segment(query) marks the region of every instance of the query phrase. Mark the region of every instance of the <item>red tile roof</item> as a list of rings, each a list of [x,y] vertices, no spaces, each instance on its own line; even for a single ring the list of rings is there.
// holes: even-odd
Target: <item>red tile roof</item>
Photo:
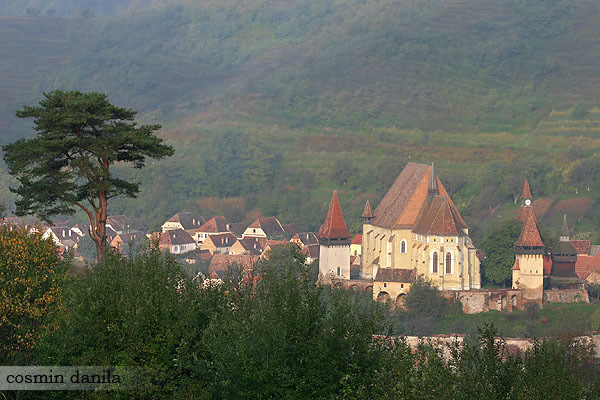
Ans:
[[[264,218],[259,218],[254,221],[248,228],[258,228],[262,229],[265,234],[268,238],[281,237],[285,237],[285,230],[283,226],[280,222],[276,217],[268,217]]]
[[[525,223],[530,215],[533,215],[535,221],[537,222],[537,218],[534,207],[533,205],[528,206],[524,205],[522,205],[519,209],[517,217],[517,220],[521,222],[521,223]]]
[[[591,245],[591,241],[589,240],[571,240],[571,245],[576,249],[577,253],[577,254],[584,255],[588,255],[590,252]]]
[[[460,233],[459,223],[450,206],[446,198],[438,195],[433,198],[432,201],[426,204],[414,229],[415,233],[426,235],[456,236]]]
[[[375,211],[374,225],[390,229],[407,228],[412,229],[417,222],[427,202],[430,186],[432,165],[408,163],[379,204]],[[435,177],[439,194],[447,199],[449,206],[457,220],[459,227],[464,230],[467,226],[438,177]]]
[[[196,232],[219,233],[228,231],[227,226],[228,223],[226,218],[223,216],[216,216],[211,218],[205,223],[197,229],[195,230]]]
[[[219,254],[215,254],[212,258],[209,265],[209,274],[219,271],[225,271],[232,267],[240,267],[246,270],[252,270],[259,260],[259,256],[253,255],[239,255]]]
[[[533,213],[529,214],[518,239],[515,243],[516,246],[539,247],[544,247],[544,243],[542,242]]]
[[[355,244],[360,245],[362,244],[362,234],[357,234],[352,240],[351,244]]]
[[[337,191],[334,191],[326,219],[319,232],[317,235],[319,238],[336,239],[343,239],[352,238],[348,230],[347,230],[337,193]]]
[[[575,267],[575,272],[580,278],[585,280],[592,270],[600,271],[600,254],[596,255],[597,256],[578,255]]]
[[[553,263],[552,258],[551,256],[544,255],[546,256],[543,256],[543,266],[544,274],[546,275],[550,275],[552,271],[552,267]]]
[[[383,268],[379,268],[375,277],[374,281],[381,282],[396,282],[411,283],[415,280],[416,274],[416,270],[414,269]]]
[[[522,199],[533,199],[533,197],[531,193],[530,186],[528,180],[526,179],[524,183],[523,190],[521,196]]]

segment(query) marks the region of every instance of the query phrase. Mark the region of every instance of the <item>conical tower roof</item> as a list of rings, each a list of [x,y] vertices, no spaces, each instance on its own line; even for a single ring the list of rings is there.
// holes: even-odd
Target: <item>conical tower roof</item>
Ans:
[[[337,191],[334,191],[325,222],[321,227],[317,236],[320,238],[333,239],[348,239],[352,237],[347,229],[338,197]]]
[[[371,207],[369,200],[366,200],[365,206],[362,214],[362,218],[374,218]]]
[[[544,244],[542,240],[537,226],[535,217],[533,213],[530,213],[524,225],[518,240],[513,244],[520,247],[544,247]]]
[[[523,189],[521,197],[523,199],[532,199],[533,197],[531,193],[530,186],[528,180],[526,179],[524,183]]]

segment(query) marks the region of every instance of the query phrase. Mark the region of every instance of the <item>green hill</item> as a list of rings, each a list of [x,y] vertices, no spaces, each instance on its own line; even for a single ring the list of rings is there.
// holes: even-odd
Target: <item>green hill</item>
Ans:
[[[600,83],[596,68],[600,61],[599,25],[600,3],[581,0],[479,0],[341,0],[329,2],[280,0],[208,1],[200,3],[184,1],[148,8],[153,2],[130,2],[128,8],[99,10],[96,18],[43,16],[0,17],[0,111],[1,143],[29,133],[29,125],[11,116],[21,104],[36,102],[42,91],[55,88],[104,91],[114,103],[138,109],[143,120],[163,123],[163,134],[180,151],[170,160],[152,165],[135,177],[143,182],[144,191],[138,200],[116,202],[115,209],[148,220],[152,226],[182,208],[204,212],[224,212],[239,219],[251,211],[279,215],[310,230],[319,227],[332,188],[341,189],[343,207],[354,230],[358,228],[360,210],[366,198],[377,201],[406,161],[434,162],[461,210],[474,225],[489,220],[487,210],[513,199],[523,179],[528,176],[536,196],[566,196],[595,176],[580,172],[596,165],[599,146],[592,107],[600,105]],[[224,210],[207,207],[203,199],[214,196],[242,199],[228,203]],[[64,0],[64,15],[74,15],[72,4]],[[593,184],[586,196],[597,196],[598,190]],[[588,217],[595,222],[597,213],[593,206]]]

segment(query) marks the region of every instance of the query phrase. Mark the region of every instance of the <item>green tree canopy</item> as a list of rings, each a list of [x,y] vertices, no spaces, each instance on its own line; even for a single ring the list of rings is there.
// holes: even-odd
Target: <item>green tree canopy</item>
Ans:
[[[481,243],[481,248],[485,253],[486,257],[482,264],[485,279],[493,283],[507,285],[510,281],[512,277],[512,269],[515,260],[514,245],[520,234],[522,226],[517,220],[509,220],[500,225],[487,235]]]
[[[16,177],[20,185],[15,189],[10,189],[20,197],[16,202],[16,215],[36,215],[45,220],[49,220],[51,216],[60,214],[69,215],[74,213],[77,207],[87,214],[91,223],[90,234],[96,243],[98,260],[103,258],[105,247],[105,229],[109,199],[119,196],[135,197],[139,190],[138,184],[117,178],[109,168],[116,163],[130,163],[135,168],[143,168],[147,157],[158,159],[174,154],[172,147],[162,144],[162,140],[153,134],[160,125],[143,125],[138,127],[133,120],[136,113],[132,110],[112,105],[104,94],[95,92],[87,93],[76,91],[67,92],[58,90],[45,94],[39,106],[26,106],[16,114],[21,118],[34,118],[34,128],[38,135],[31,139],[21,139],[13,143],[3,146],[5,160],[11,174]]]

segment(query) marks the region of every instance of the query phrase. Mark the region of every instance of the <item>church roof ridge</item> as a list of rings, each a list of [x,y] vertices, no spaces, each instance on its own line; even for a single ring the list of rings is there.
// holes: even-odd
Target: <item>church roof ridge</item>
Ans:
[[[333,239],[348,239],[352,237],[347,229],[337,194],[337,190],[334,190],[325,222],[321,227],[317,236],[320,238]]]

